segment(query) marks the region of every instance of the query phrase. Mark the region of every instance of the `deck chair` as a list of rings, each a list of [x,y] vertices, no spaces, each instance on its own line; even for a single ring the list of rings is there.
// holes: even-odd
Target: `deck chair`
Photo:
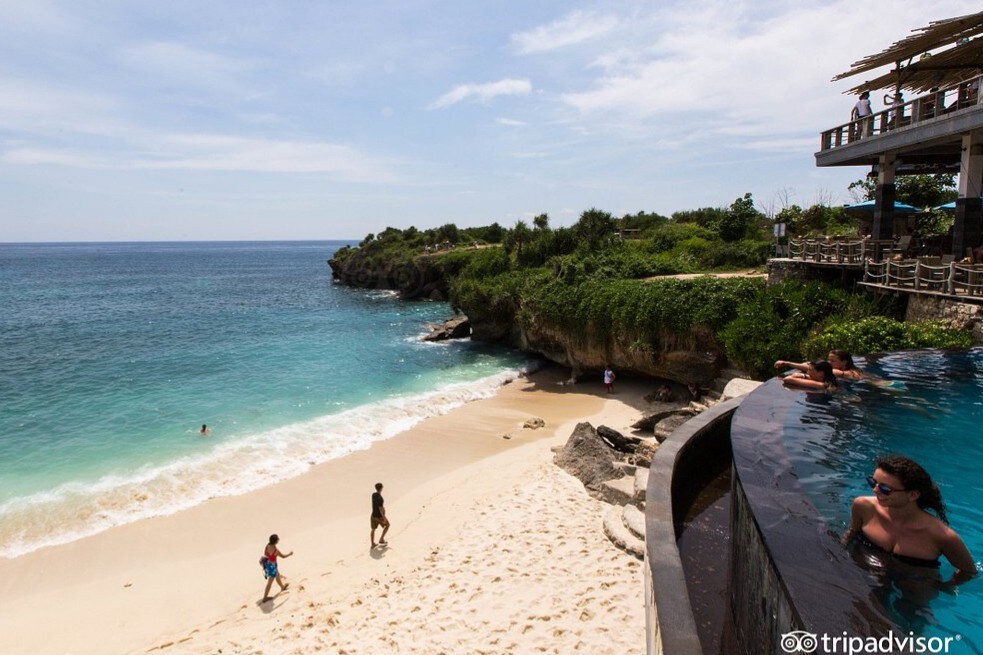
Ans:
[[[911,242],[912,237],[909,235],[906,235],[899,237],[894,247],[895,253],[903,256],[901,257],[907,257]]]

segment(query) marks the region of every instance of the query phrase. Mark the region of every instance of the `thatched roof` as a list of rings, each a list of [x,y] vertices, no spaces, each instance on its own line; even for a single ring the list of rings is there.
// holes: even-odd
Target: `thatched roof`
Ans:
[[[983,11],[979,13],[932,22],[927,26],[913,31],[913,35],[895,43],[882,52],[865,58],[853,64],[849,70],[834,77],[833,82],[893,64],[895,69],[854,87],[847,92],[854,94],[867,90],[892,89],[898,88],[919,93],[926,93],[937,87],[952,86],[977,75],[983,67],[983,38],[978,38],[983,32]],[[940,48],[944,49],[936,54],[929,51]]]

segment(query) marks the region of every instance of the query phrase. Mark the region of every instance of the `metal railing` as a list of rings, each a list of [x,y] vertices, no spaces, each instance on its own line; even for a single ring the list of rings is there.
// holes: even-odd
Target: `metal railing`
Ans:
[[[821,133],[821,150],[824,151],[854,143],[862,139],[887,133],[893,130],[945,116],[955,111],[982,104],[983,74],[953,86],[942,88],[935,92],[914,99],[897,106],[891,106],[869,116],[840,125]]]

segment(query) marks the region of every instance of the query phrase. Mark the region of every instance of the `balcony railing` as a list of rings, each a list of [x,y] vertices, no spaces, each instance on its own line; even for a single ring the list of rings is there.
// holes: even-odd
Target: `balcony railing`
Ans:
[[[945,116],[955,111],[980,104],[983,94],[979,92],[983,85],[983,74],[956,85],[940,89],[933,93],[918,97],[897,107],[889,107],[870,116],[843,124],[821,133],[821,150],[825,151],[857,142],[862,139],[887,133],[900,128]]]
[[[830,237],[832,238],[789,240],[789,258],[806,262],[860,269],[864,272],[863,283],[906,291],[931,292],[954,296],[978,298],[983,302],[983,265],[952,261],[952,256],[907,258],[909,246],[904,237],[894,240],[879,240]]]
[[[838,264],[853,264],[859,266],[869,259],[879,261],[899,255],[905,255],[908,245],[897,239],[881,240],[829,237],[831,238],[789,240],[789,258],[819,263]]]
[[[932,291],[950,295],[960,295],[983,297],[983,264],[969,264],[953,262],[944,265],[938,258],[924,258],[913,260],[887,261],[877,262],[869,261],[865,264],[864,283],[920,291]]]

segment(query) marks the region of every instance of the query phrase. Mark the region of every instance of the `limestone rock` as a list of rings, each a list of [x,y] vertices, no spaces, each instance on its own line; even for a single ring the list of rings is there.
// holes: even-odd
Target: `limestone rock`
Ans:
[[[618,457],[618,453],[604,442],[590,423],[582,422],[575,427],[567,442],[554,457],[554,463],[582,481],[589,490],[600,493],[602,482],[622,477],[622,473],[613,463]]]
[[[694,411],[690,413],[676,413],[661,420],[654,427],[653,432],[656,438],[660,443],[666,440],[676,428],[682,425],[698,412]]]
[[[643,467],[647,470],[651,465],[652,460],[659,447],[660,443],[657,438],[645,438],[636,449],[634,459],[636,466]]]
[[[633,453],[639,442],[638,437],[628,437],[613,429],[604,425],[600,425],[596,430],[597,434],[609,445],[619,451]]]
[[[527,419],[523,425],[524,429],[538,429],[546,426],[546,424],[544,419],[537,417]]]
[[[424,340],[433,342],[454,339],[467,338],[471,333],[471,328],[469,320],[466,316],[458,316],[450,319],[440,324],[432,325],[432,330],[430,334],[424,337]]]
[[[631,427],[637,430],[646,431],[653,431],[658,423],[667,418],[674,416],[684,416],[688,418],[696,415],[697,411],[691,406],[678,406],[678,407],[658,412],[645,416],[632,425]]]

